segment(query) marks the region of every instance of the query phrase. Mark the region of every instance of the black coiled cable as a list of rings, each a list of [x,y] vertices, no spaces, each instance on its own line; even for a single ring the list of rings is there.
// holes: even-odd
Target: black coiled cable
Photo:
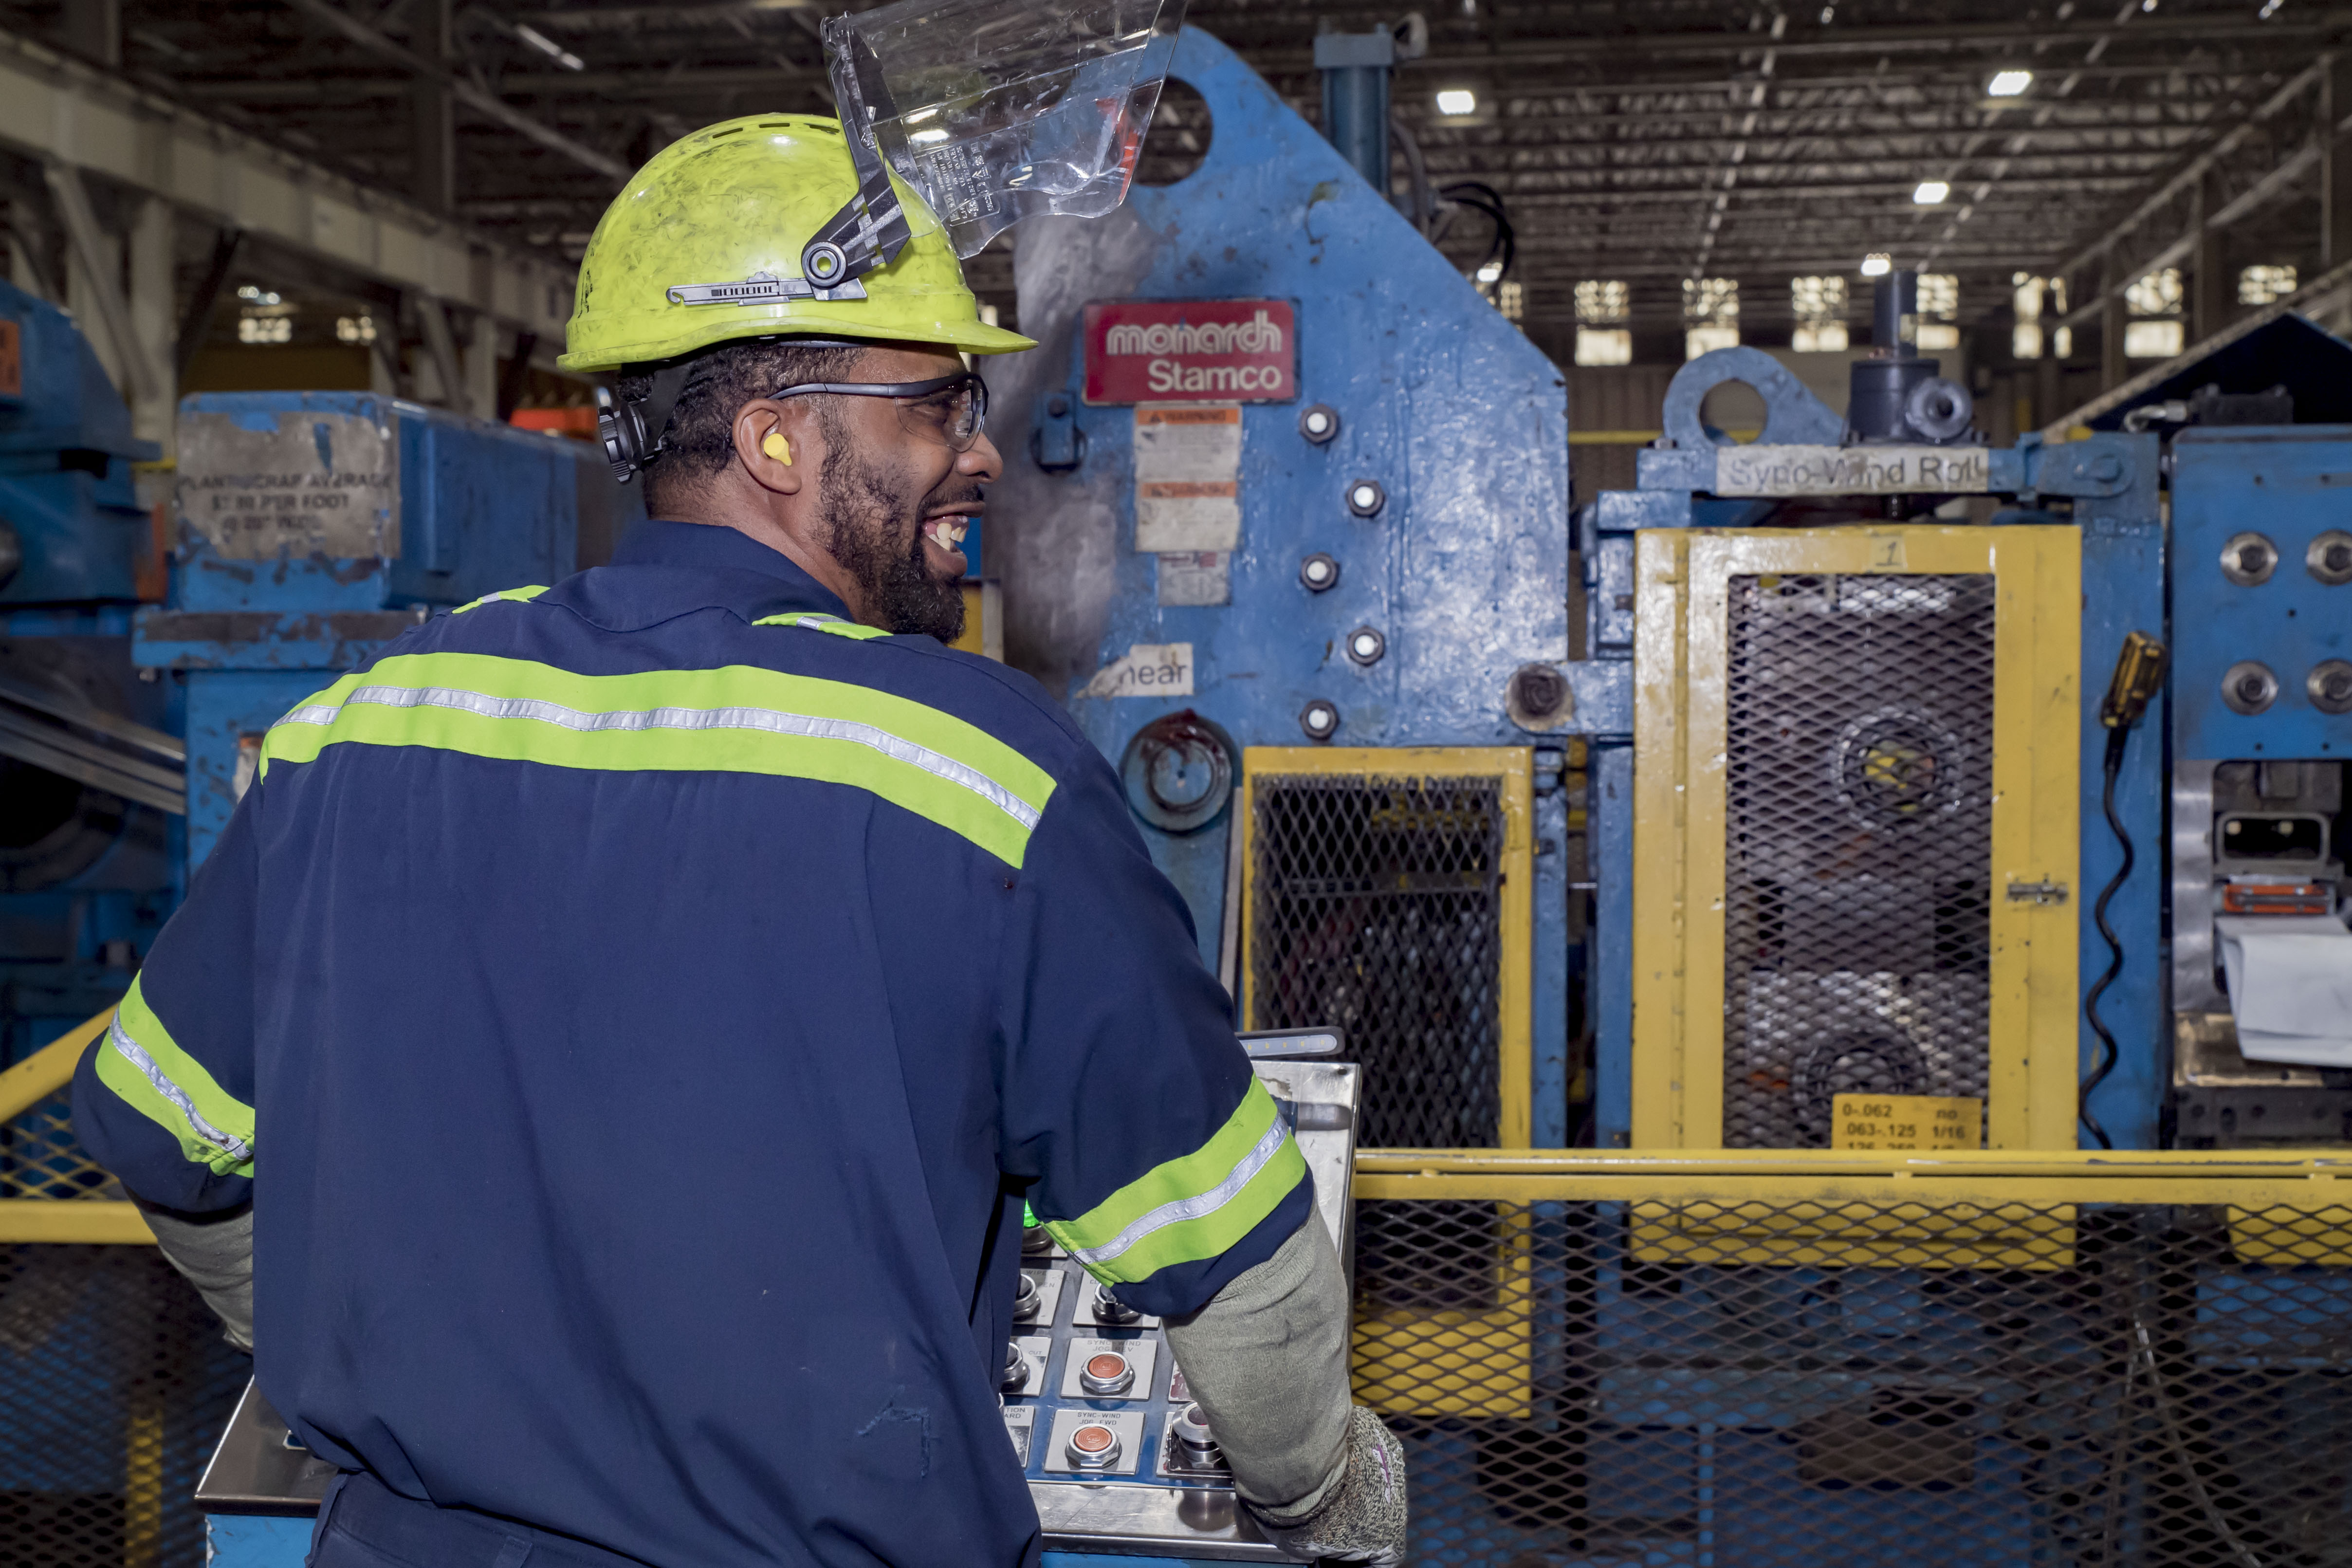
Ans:
[[[2090,1096],[2111,1073],[2119,1060],[2119,1044],[2099,1016],[2098,1002],[2121,973],[2124,964],[2124,949],[2106,915],[2112,901],[2132,874],[2137,860],[2134,847],[2116,805],[2116,793],[2129,733],[2129,728],[2118,725],[2108,731],[2104,759],[2102,802],[2105,818],[2122,851],[2120,867],[2101,891],[2094,906],[2095,925],[2111,952],[2108,965],[2085,995],[2085,1017],[2100,1043],[2097,1060],[2092,1071],[2082,1080],[2078,1093],[2078,1116],[2101,1149],[2112,1149],[2112,1140],[2090,1108]]]

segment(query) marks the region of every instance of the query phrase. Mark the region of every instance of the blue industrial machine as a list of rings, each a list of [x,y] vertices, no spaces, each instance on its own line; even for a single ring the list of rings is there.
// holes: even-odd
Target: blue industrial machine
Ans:
[[[1214,125],[1205,160],[1176,184],[1138,188],[1110,218],[1024,231],[1022,321],[1044,346],[1007,367],[1008,405],[1034,409],[1033,461],[1013,460],[992,499],[1015,661],[1067,673],[1073,716],[1121,772],[1153,856],[1187,898],[1205,956],[1237,996],[1243,1027],[1340,1026],[1364,1069],[1368,1143],[1538,1147],[1567,1142],[1567,808],[1561,784],[1570,723],[1626,709],[1622,669],[1582,691],[1567,659],[1570,540],[1564,384],[1560,374],[1311,128],[1213,39],[1188,30],[1171,68],[1202,95]]]
[[[2212,827],[2264,834],[2270,861],[2210,875],[2210,895],[2335,910],[2342,875],[2341,718],[2344,646],[2342,432],[2181,428],[2189,416],[1994,450],[1974,433],[1969,394],[1912,343],[1908,277],[1889,279],[1843,415],[1752,348],[1701,355],[1676,376],[1634,490],[1603,495],[1570,522],[1558,375],[1369,184],[1210,40],[1187,33],[1172,69],[1206,100],[1215,130],[1199,168],[1097,224],[1023,234],[1021,324],[1045,346],[1004,377],[1033,422],[994,502],[1013,659],[1065,681],[1075,719],[1121,772],[1147,844],[1184,894],[1245,1028],[1339,1026],[1362,1068],[1366,1147],[1541,1149],[1570,1142],[1570,1085],[1589,1070],[1592,1142],[1663,1171],[1716,1158],[1734,1182],[1780,1153],[1841,1145],[1840,1096],[1923,1107],[1962,1152],[2157,1151],[2194,1103],[2177,1089],[2166,911],[2169,761],[2201,712],[2271,727],[2180,754],[2284,763],[2219,771]],[[1855,1562],[1935,1560],[1941,1542],[1987,1562],[2127,1561],[2149,1531],[2231,1531],[2188,1468],[2127,1510],[2111,1490],[2123,1451],[2165,1436],[2114,1367],[2114,1314],[2147,1333],[2150,1216],[2074,1207],[1887,1227],[1791,1173],[1795,1196],[1742,1211],[1656,1205],[1376,1201],[1358,1215],[1357,1390],[1404,1435],[1414,1472],[1415,1561],[1469,1563],[1766,1561],[1756,1542],[1834,1541]],[[2325,1340],[2343,1318],[2333,1279],[2303,1289],[2263,1271],[2299,1258],[2242,1229],[2206,1270],[2207,1369],[2284,1365],[2253,1344],[2283,1316]],[[1581,803],[1594,900],[1590,949],[1572,952],[1565,838]],[[1733,382],[1762,395],[1762,435],[1739,446],[1701,416],[1710,392]],[[1590,1058],[1568,1034],[1570,979],[1584,970]],[[1570,548],[1581,570],[1582,658],[1568,658]],[[1382,140],[1348,115],[1335,133],[1373,166]],[[2326,1400],[2281,1394],[2283,1420],[2325,1420]],[[1370,68],[1379,39],[1318,60]],[[2307,1068],[2297,1093],[2336,1093],[2329,1068]],[[2078,1268],[2099,1277],[2095,1308],[2069,1293]]]
[[[2291,391],[2276,360],[2243,367],[2233,384],[2203,382],[2212,367],[2197,367],[2120,416],[2167,433],[2170,464],[2174,661],[2170,738],[2171,1135],[2181,1146],[2223,1148],[2352,1141],[2352,1017],[2322,1018],[2305,997],[2331,973],[2352,973],[2352,945],[2341,923],[2352,808],[2352,426],[2292,422],[2313,405],[2337,418],[2352,374],[2352,349],[2289,317],[2263,331],[2291,356],[2305,390]]]
[[[382,398],[337,393],[194,396],[181,409],[176,549],[152,545],[149,516],[131,508],[125,458],[154,452],[127,439],[127,418],[59,313],[0,289],[0,352],[12,342],[5,310],[18,310],[28,387],[59,394],[71,419],[28,398],[0,494],[26,563],[7,587],[10,637],[0,647],[0,750],[6,757],[6,939],[43,963],[9,965],[11,1050],[18,1054],[113,1004],[249,782],[260,736],[279,714],[429,614],[503,587],[552,580],[604,557],[625,503],[592,447]],[[193,1311],[167,1309],[153,1270],[104,1269],[87,1256],[121,1249],[45,1247],[12,1276],[13,1301],[61,1292],[8,1342],[29,1373],[10,1385],[25,1407],[2,1454],[19,1492],[103,1499],[116,1493],[158,1540],[181,1531],[196,1472],[227,1417],[233,1356]],[[105,1179],[63,1136],[61,1103],[54,1121],[19,1128],[7,1151],[8,1195],[61,1196]],[[119,1341],[153,1342],[154,1372],[131,1377]],[[231,1521],[231,1541],[271,1526]],[[77,1296],[94,1270],[110,1282]]]
[[[2161,638],[2165,619],[2158,438],[2120,434],[1991,451],[1968,434],[1969,395],[1888,339],[1886,352],[1855,364],[1856,396],[1842,419],[1760,350],[1722,349],[1690,362],[1669,385],[1664,438],[1640,457],[1640,489],[1602,495],[1580,518],[1591,651],[1631,667],[1643,693],[1627,741],[1596,747],[1591,818],[1599,888],[1595,965],[1599,1143],[1649,1148],[1825,1148],[1836,1093],[1927,1095],[1981,1101],[1983,1124],[1961,1147],[2073,1149],[2078,1135],[2126,1149],[2156,1147],[2164,1089],[2161,964],[2162,721],[2111,731],[2096,699],[2133,633]],[[1706,395],[1729,382],[1753,386],[1769,411],[1754,446],[1731,445],[1698,418]],[[2094,1014],[2081,1004],[2108,966],[2101,922],[2116,934],[2121,960]],[[1985,521],[1958,524],[1934,514],[1972,497]],[[2098,1086],[2077,1106],[2077,1045]]]
[[[1380,1197],[1356,1213],[1355,1390],[1404,1436],[1414,1479],[1414,1561],[1469,1564],[1786,1562],[1822,1546],[1853,1563],[2097,1563],[2151,1560],[2155,1539],[2248,1549],[2200,1478],[2237,1431],[2331,1430],[2346,1320],[2342,1247],[2273,1243],[2232,1200],[1867,1212],[1800,1157],[1845,1142],[1842,1096],[1923,1107],[1948,1152],[2025,1156],[2352,1136],[2352,1042],[2277,1045],[2299,1019],[2248,1005],[2294,997],[2292,948],[2258,940],[2341,909],[2352,732],[2352,430],[2241,422],[2193,397],[2069,441],[1984,445],[1966,390],[1915,349],[1907,276],[1889,279],[1843,415],[1753,348],[1703,354],[1676,375],[1636,486],[1570,514],[1563,379],[1378,189],[1377,80],[1333,84],[1346,159],[1213,38],[1187,30],[1172,62],[1213,126],[1197,166],[1101,219],[1024,226],[1017,253],[1021,326],[1042,348],[989,370],[1009,422],[989,544],[1013,661],[1045,675],[1124,780],[1133,814],[1250,1031],[1337,1030],[1360,1073],[1345,1114],[1286,1097],[1370,1149],[1517,1151],[1531,1169],[1588,1126],[1617,1172],[1778,1169],[1773,1202]],[[216,404],[220,483],[182,482],[201,597],[143,622],[141,658],[189,670],[193,837],[234,797],[237,745],[333,658],[428,605],[534,577],[527,565],[459,571],[457,537],[389,474],[386,405],[320,397]],[[1047,1563],[1271,1560],[1206,1473],[1151,1329],[1106,1322],[1083,1279],[1043,1258],[1026,1271],[1040,1328],[1008,1347],[1006,1419],[1047,1521]],[[253,533],[375,528],[367,571],[250,567]],[[291,1562],[306,1521],[222,1517],[222,1562]],[[255,1412],[245,1447],[286,1472],[246,1504],[296,1510],[319,1487]],[[1735,382],[1762,396],[1762,435],[1738,446],[1702,416],[1709,393]],[[2184,1441],[2165,1376],[2219,1378],[2216,1425]],[[1382,45],[1326,47],[1334,71],[1378,70]],[[1108,1468],[1076,1458],[1087,1425],[1117,1439]],[[2176,1468],[2151,1480],[2132,1454],[2162,1441]]]
[[[156,457],[155,445],[133,438],[129,413],[69,317],[44,301],[0,283],[0,1066],[17,1060],[121,996],[138,958],[174,904],[181,880],[178,689],[137,676],[131,656],[131,616],[141,598],[160,597],[163,571],[148,514],[134,497],[132,464]]]
[[[135,656],[142,668],[178,672],[186,688],[189,858],[201,863],[250,778],[261,736],[278,715],[431,614],[522,583],[548,583],[604,558],[633,492],[614,488],[592,447],[362,393],[198,395],[182,405],[176,500],[182,540],[171,603],[139,614]]]

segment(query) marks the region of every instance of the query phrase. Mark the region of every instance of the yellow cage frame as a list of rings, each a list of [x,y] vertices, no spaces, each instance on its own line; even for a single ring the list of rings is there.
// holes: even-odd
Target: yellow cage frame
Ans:
[[[1532,1136],[1533,748],[1366,748],[1318,747],[1245,747],[1237,825],[1241,874],[1239,979],[1243,1017],[1258,1028],[1254,979],[1255,780],[1264,776],[1318,776],[1364,779],[1490,778],[1497,781],[1503,828],[1497,937],[1497,1137],[1502,1151],[1527,1150]],[[1523,1417],[1529,1409],[1532,1368],[1530,1239],[1525,1215],[1506,1215],[1498,1230],[1492,1275],[1496,1305],[1489,1310],[1389,1310],[1359,1315],[1351,1350],[1359,1398],[1391,1413],[1430,1415]],[[1401,1365],[1477,1369],[1475,1376],[1444,1384],[1417,1373],[1402,1380],[1382,1375],[1380,1367]]]
[[[2073,901],[2011,893],[2019,885],[2069,888],[2078,879],[2080,728],[2080,538],[2071,528],[1887,526],[1768,532],[1642,531],[1636,544],[1633,1142],[1643,1149],[1707,1149],[1722,1147],[1729,590],[1734,576],[1780,574],[1990,574],[1996,580],[1988,1145],[1993,1150],[2069,1149],[2074,1145],[2078,916]]]
[[[1508,1150],[1530,1147],[1532,1121],[1533,748],[1419,748],[1245,747],[1239,813],[1241,880],[1239,983],[1245,1027],[1260,1028],[1254,979],[1255,780],[1262,775],[1353,777],[1370,781],[1422,778],[1491,778],[1498,781],[1504,831],[1498,915],[1498,1146]]]

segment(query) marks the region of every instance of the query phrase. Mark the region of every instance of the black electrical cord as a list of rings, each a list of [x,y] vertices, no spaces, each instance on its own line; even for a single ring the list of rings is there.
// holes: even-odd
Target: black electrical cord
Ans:
[[[2102,801],[2105,816],[2121,850],[2121,864],[2093,906],[2095,926],[2110,952],[2110,962],[2084,1001],[2085,1017],[2100,1043],[2097,1063],[2078,1088],[2078,1117],[2103,1150],[2114,1147],[2110,1137],[2089,1108],[2090,1096],[2117,1067],[2119,1045],[2098,1014],[2098,1002],[2121,973],[2125,960],[2123,947],[2106,915],[2112,901],[2132,874],[2136,861],[2135,848],[2116,805],[2116,789],[2131,729],[2140,721],[2163,682],[2168,658],[2165,646],[2156,638],[2136,630],[2126,635],[2100,714],[2108,733],[2104,757]]]
[[[1500,258],[1502,276],[1508,277],[1516,259],[1516,231],[1507,215],[1503,197],[1493,187],[1482,182],[1467,181],[1444,185],[1436,194],[1442,199],[1479,212],[1490,221],[1495,230],[1487,251],[1476,267],[1481,268]]]
[[[2099,894],[2094,907],[2095,923],[2111,955],[2106,968],[2088,992],[2084,1004],[2085,1017],[2100,1043],[2097,1060],[2092,1072],[2080,1083],[2077,1110],[2082,1123],[2103,1149],[2113,1149],[2112,1140],[2090,1108],[2090,1096],[2112,1072],[2119,1060],[2119,1044],[2099,1016],[2098,1003],[2122,972],[2125,959],[2123,947],[2107,917],[2108,907],[2132,873],[2136,859],[2135,847],[2116,805],[2116,793],[2130,731],[2126,726],[2109,729],[2103,763],[2102,804],[2105,817],[2121,850],[2121,864]]]

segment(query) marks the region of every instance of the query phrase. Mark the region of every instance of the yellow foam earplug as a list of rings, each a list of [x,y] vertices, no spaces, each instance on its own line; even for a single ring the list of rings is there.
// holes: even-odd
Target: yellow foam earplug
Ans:
[[[787,466],[792,466],[793,459],[789,442],[778,432],[770,432],[761,442],[761,451]]]

